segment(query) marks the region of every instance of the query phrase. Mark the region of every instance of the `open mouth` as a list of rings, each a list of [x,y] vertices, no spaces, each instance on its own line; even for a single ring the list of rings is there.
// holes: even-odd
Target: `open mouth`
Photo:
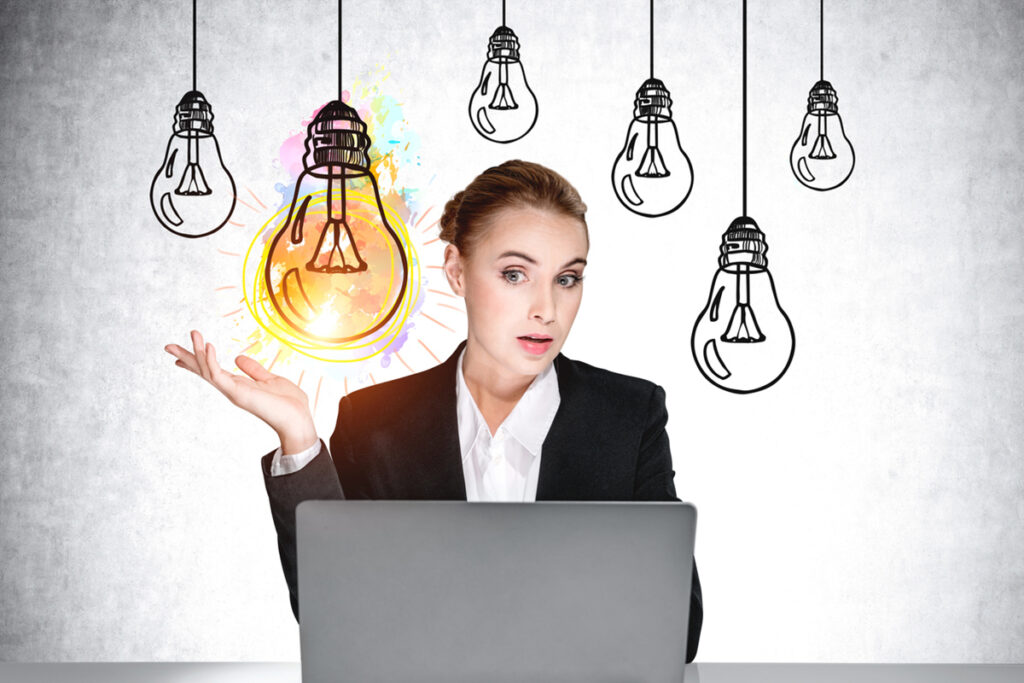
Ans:
[[[538,358],[546,355],[553,343],[553,338],[545,335],[524,335],[516,338],[522,349],[529,354]]]

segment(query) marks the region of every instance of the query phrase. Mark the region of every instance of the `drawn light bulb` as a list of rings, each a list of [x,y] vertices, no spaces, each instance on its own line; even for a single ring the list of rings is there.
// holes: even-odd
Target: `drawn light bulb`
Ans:
[[[792,359],[795,345],[793,328],[788,317],[779,304],[773,279],[768,269],[766,254],[768,248],[763,233],[749,216],[735,219],[723,235],[719,265],[712,284],[708,302],[695,323],[691,339],[691,349],[697,365],[706,379],[721,388],[736,393],[751,393],[771,386],[787,371]]]
[[[299,177],[287,220],[274,237],[267,255],[264,274],[268,293],[276,311],[294,332],[309,339],[330,344],[347,343],[373,334],[391,320],[404,296],[408,278],[408,260],[401,240],[387,221],[367,154],[371,141],[357,112],[343,102],[333,101],[324,106],[309,125],[305,142],[304,169]]]
[[[672,118],[670,93],[661,80],[652,78],[646,80],[637,92],[634,104],[634,116],[627,133],[625,144],[615,161],[612,172],[612,181],[616,195],[623,206],[635,213],[650,217],[660,216],[673,212],[685,202],[692,188],[693,178],[692,166],[680,143],[677,130]]]
[[[223,163],[218,143],[213,133],[213,109],[201,92],[193,90],[186,93],[177,106],[172,135],[168,143],[164,160],[152,182],[150,196],[153,211],[164,228],[180,236],[196,238],[211,234],[224,226],[232,214],[236,200],[236,192],[233,179]]]
[[[812,189],[823,191],[833,189],[843,184],[851,175],[855,161],[854,149],[845,134],[842,121],[838,112],[838,97],[832,85],[827,81],[821,80],[811,88],[808,99],[807,112],[803,120],[799,134],[791,150],[791,167],[797,179],[804,185]]]
[[[469,115],[474,127],[480,135],[495,142],[506,143],[520,139],[532,129],[537,119],[538,107],[536,97],[530,88],[520,59],[518,38],[511,29],[503,25],[495,30],[489,41],[488,58],[483,68],[478,86],[472,94],[469,106]]]

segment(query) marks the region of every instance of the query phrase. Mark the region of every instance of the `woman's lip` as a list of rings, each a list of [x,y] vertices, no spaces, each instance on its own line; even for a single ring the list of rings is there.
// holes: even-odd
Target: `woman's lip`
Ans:
[[[522,348],[527,352],[534,355],[542,355],[547,352],[553,340],[552,338],[546,338],[540,341],[532,341],[525,337],[518,337],[517,340]]]
[[[541,341],[550,341],[554,338],[548,335],[523,335],[517,338],[522,339],[527,339]]]

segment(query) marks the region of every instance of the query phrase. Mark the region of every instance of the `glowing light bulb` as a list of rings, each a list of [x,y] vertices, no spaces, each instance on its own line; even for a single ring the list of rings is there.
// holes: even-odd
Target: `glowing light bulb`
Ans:
[[[536,98],[529,86],[520,59],[518,38],[512,30],[505,26],[499,26],[489,40],[488,58],[483,68],[479,84],[472,94],[469,106],[469,113],[473,126],[480,135],[495,142],[506,143],[520,139],[532,129],[537,119],[538,107]]]
[[[814,85],[809,93],[807,109],[799,134],[791,150],[791,167],[796,178],[804,185],[812,189],[824,191],[836,188],[843,184],[851,175],[855,162],[855,155],[852,145],[845,134],[843,124],[838,112],[838,97],[830,82],[822,80]]]
[[[723,236],[718,270],[715,275],[708,302],[695,323],[691,339],[691,349],[699,369],[706,379],[720,388],[736,393],[750,393],[769,387],[782,377],[791,363],[795,346],[793,329],[790,320],[779,304],[772,276],[768,270],[764,236],[753,219],[742,216],[734,220]]]
[[[153,179],[150,196],[153,211],[164,228],[179,236],[195,238],[212,234],[225,225],[233,212],[236,200],[236,192],[233,179],[223,163],[218,143],[213,133],[213,115],[211,106],[200,91],[190,91],[185,94],[177,106],[172,136],[169,141],[163,163]]]
[[[265,283],[274,308],[292,330],[305,338],[330,344],[341,344],[368,337],[392,319],[404,296],[408,279],[408,261],[402,241],[388,223],[367,153],[371,143],[365,125],[353,108],[334,100],[323,107],[308,127],[303,160],[305,170],[300,174],[287,220],[273,239],[265,264]]]
[[[692,166],[680,143],[676,127],[672,119],[670,94],[661,80],[650,78],[644,82],[636,94],[633,120],[628,130],[624,147],[616,158],[611,175],[615,193],[622,205],[635,213],[650,217],[662,216],[678,209],[689,196],[693,181]]]

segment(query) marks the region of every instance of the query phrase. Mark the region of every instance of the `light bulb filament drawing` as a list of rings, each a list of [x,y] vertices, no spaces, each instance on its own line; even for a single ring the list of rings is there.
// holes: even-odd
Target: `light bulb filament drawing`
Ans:
[[[332,167],[329,173],[326,203],[329,214],[313,255],[305,266],[308,271],[335,274],[347,274],[366,270],[368,266],[359,254],[346,214],[346,204],[344,176],[340,168]],[[303,229],[311,197],[306,196],[292,223],[291,236],[292,244],[297,245],[303,242]]]
[[[508,63],[505,58],[499,58],[498,74],[499,78],[498,85],[493,98],[489,106],[490,109],[502,110],[517,109],[518,107],[509,84],[508,75]]]
[[[817,136],[809,157],[813,159],[820,159],[822,160],[835,159],[836,155],[829,140],[827,132],[827,117],[819,116],[817,127]],[[806,144],[806,139],[811,127],[809,124],[804,133],[803,144]]]
[[[199,196],[211,194],[208,184],[206,183],[205,176],[198,162],[198,151],[195,152],[195,156],[192,158],[190,150],[190,159],[187,164],[181,182],[175,191],[176,195]],[[188,147],[192,149],[193,145],[192,138]]]
[[[753,309],[750,304],[750,280],[749,265],[740,265],[736,275],[736,302],[731,315],[728,327],[721,337],[722,342],[737,343],[757,343],[765,341],[765,337],[761,332]]]
[[[670,175],[670,171],[666,167],[664,159],[658,147],[658,139],[657,126],[649,122],[647,125],[647,147],[636,171],[637,176],[648,178],[661,178]]]

